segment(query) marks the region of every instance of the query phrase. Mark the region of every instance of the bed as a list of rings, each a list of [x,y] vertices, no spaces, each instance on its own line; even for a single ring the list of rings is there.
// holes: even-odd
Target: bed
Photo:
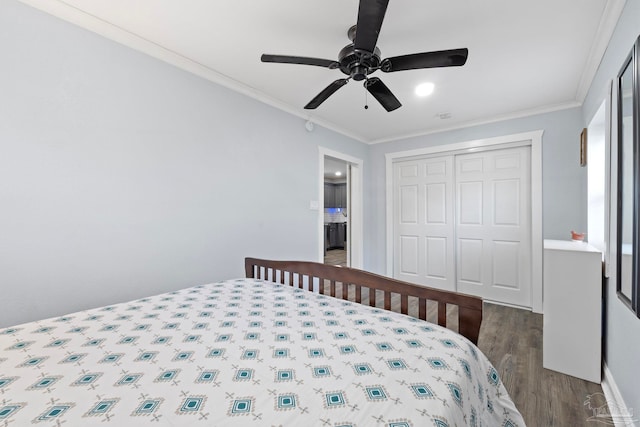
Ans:
[[[0,426],[41,425],[45,426],[140,425],[179,426],[415,426],[525,426],[523,421],[494,368],[476,346],[482,313],[482,301],[478,298],[416,286],[358,270],[298,261],[272,261],[246,258],[246,277],[218,282],[54,318],[0,329]],[[458,328],[459,335],[444,326]]]

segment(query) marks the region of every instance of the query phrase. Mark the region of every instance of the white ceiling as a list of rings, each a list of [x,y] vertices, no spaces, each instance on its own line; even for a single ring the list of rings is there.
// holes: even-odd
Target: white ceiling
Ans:
[[[349,43],[346,32],[357,20],[358,0],[195,0],[189,1],[157,0],[21,0],[50,13],[303,118],[302,127],[307,119],[369,144],[580,105],[586,94],[625,0],[547,0],[525,1],[503,0],[390,0],[378,41],[382,58],[420,52],[467,47],[470,51],[467,63],[462,67],[404,71],[393,73],[375,72],[404,105],[389,114],[369,94],[367,111],[363,108],[366,92],[361,82],[351,81],[315,110],[304,110],[303,106],[332,81],[345,77],[340,71],[304,65],[260,63],[261,53],[315,57],[336,60],[340,49]],[[413,92],[416,84],[431,81],[437,86],[431,97],[417,98]],[[438,117],[444,113],[451,115],[447,120]]]

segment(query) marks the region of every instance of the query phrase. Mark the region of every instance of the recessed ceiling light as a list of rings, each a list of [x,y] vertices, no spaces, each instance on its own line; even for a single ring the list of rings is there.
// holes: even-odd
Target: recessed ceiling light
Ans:
[[[336,176],[340,176],[343,174],[339,171],[336,171],[335,174]]]
[[[435,86],[433,83],[429,82],[425,82],[417,86],[415,90],[416,95],[422,97],[428,96],[432,94],[434,90]]]

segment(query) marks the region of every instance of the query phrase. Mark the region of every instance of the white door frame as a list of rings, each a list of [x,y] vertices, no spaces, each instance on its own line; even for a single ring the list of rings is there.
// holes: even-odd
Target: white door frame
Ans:
[[[363,265],[363,194],[362,186],[363,162],[364,160],[319,146],[319,194],[318,235],[318,259],[320,263],[324,262],[324,160],[326,155],[335,158],[345,161],[351,164],[351,173],[349,179],[350,187],[348,191],[349,196],[348,205],[349,224],[348,231],[348,245],[350,249],[350,267],[362,269]]]
[[[394,250],[393,239],[393,162],[405,158],[457,151],[487,148],[499,148],[498,146],[527,141],[531,148],[531,210],[532,243],[531,258],[532,276],[531,280],[532,296],[532,312],[541,314],[543,309],[542,303],[543,297],[542,274],[543,246],[542,223],[542,142],[543,130],[529,132],[521,133],[449,144],[445,144],[405,151],[386,154],[386,258],[387,262],[386,269],[388,276],[393,277],[393,254]]]

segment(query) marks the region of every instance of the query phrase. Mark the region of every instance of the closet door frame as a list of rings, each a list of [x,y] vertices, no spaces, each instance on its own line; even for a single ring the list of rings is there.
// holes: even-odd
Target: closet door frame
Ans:
[[[473,149],[492,149],[505,148],[516,145],[529,145],[531,149],[531,241],[531,262],[532,312],[537,313],[542,313],[542,269],[543,249],[542,226],[542,153],[541,149],[543,130],[534,131],[497,137],[427,147],[419,149],[386,154],[386,247],[386,274],[391,277],[393,272],[394,237],[393,231],[393,162],[420,156],[448,153],[457,153]]]

